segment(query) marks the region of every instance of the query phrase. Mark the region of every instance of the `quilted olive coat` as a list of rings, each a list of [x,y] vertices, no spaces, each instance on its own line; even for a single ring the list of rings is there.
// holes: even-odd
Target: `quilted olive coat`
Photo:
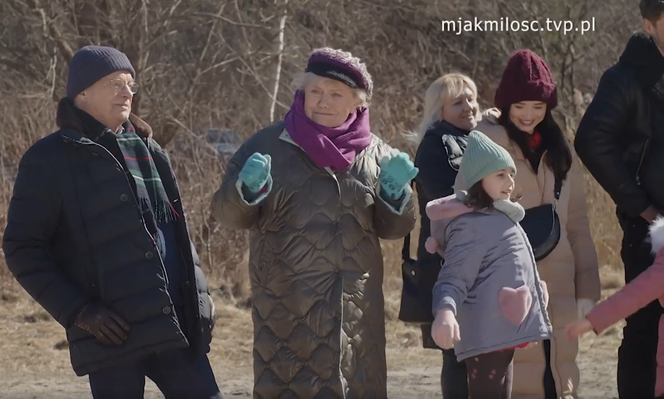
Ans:
[[[378,161],[393,149],[375,136],[371,145],[359,154],[349,169],[336,173],[317,167],[290,137],[281,122],[255,133],[236,153],[229,164],[221,187],[212,200],[213,212],[220,223],[234,229],[251,229],[250,268],[254,330],[254,398],[387,398],[383,283],[383,261],[379,239],[401,239],[414,227],[415,215],[410,187],[399,209],[393,209],[379,197]],[[247,158],[256,152],[272,155],[272,172],[267,191],[250,204],[244,199],[237,177]]]

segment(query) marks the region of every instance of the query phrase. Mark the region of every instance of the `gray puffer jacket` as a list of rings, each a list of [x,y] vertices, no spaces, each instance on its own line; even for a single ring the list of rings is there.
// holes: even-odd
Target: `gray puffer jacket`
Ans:
[[[453,196],[429,202],[427,212],[432,222],[433,243],[430,239],[428,247],[439,251],[445,260],[433,292],[433,314],[446,306],[455,312],[462,339],[454,346],[458,361],[477,355],[518,346],[528,343],[550,338],[552,328],[546,310],[546,292],[540,281],[532,251],[525,233],[518,223],[523,216],[523,209],[517,204],[506,201],[496,201],[492,210],[474,212]]]

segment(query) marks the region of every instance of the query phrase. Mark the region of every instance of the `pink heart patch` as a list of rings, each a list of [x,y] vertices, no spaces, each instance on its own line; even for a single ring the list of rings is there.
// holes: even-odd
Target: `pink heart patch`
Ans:
[[[520,325],[525,319],[532,304],[532,297],[529,288],[525,285],[524,285],[516,289],[505,287],[502,288],[499,294],[499,303],[501,310],[506,318],[516,326]]]

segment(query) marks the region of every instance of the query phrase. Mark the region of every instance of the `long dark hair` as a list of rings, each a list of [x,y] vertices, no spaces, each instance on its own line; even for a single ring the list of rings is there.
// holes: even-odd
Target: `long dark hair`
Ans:
[[[484,189],[482,185],[482,181],[480,180],[468,189],[467,195],[463,202],[467,206],[476,210],[489,209],[493,209],[493,199],[489,195]]]
[[[541,136],[541,150],[547,151],[546,164],[553,172],[555,177],[561,181],[564,181],[572,165],[572,153],[561,129],[553,117],[549,107],[547,107],[544,119],[539,123],[535,129]],[[530,134],[519,129],[509,118],[510,107],[509,105],[500,111],[502,112],[498,122],[506,129],[509,139],[517,144],[526,159],[531,159],[534,154],[534,152],[530,145]]]
[[[482,179],[468,189],[467,194],[463,202],[467,206],[476,210],[481,210],[486,209],[490,210],[494,208],[494,201],[491,197],[485,190],[482,184]],[[520,194],[515,197],[508,199],[512,202],[518,202],[521,198]]]

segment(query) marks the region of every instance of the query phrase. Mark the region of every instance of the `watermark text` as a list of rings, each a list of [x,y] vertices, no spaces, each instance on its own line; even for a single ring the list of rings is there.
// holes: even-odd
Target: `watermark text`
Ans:
[[[588,20],[582,20],[577,23],[570,20],[554,20],[547,17],[545,21],[531,20],[533,21],[518,20],[514,20],[507,17],[502,17],[497,20],[483,20],[476,17],[473,19],[464,19],[460,17],[458,20],[441,20],[442,32],[452,32],[458,35],[465,32],[561,32],[565,35],[574,32],[578,32],[582,35],[586,33],[595,31],[595,16]]]

